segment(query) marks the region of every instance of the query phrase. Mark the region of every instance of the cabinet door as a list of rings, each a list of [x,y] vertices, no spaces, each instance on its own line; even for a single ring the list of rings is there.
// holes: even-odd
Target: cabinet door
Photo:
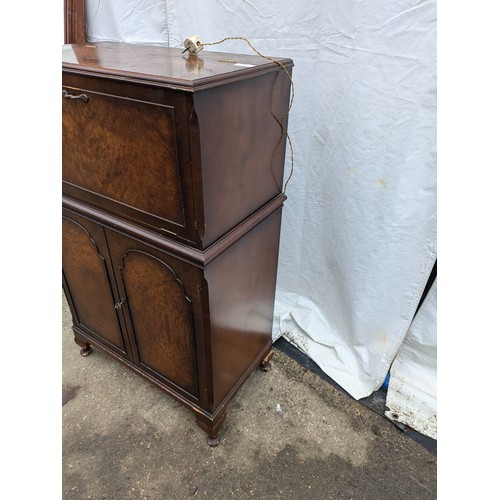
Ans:
[[[102,227],[86,219],[64,210],[62,228],[62,262],[67,294],[72,307],[73,320],[75,326],[89,336],[94,338],[106,347],[128,357],[125,339],[120,326],[119,311],[115,306],[119,307],[114,298],[112,269],[109,263],[109,256]]]
[[[133,346],[137,364],[145,371],[158,380],[177,389],[181,389],[198,399],[198,385],[193,311],[197,306],[190,297],[197,293],[196,282],[199,270],[181,261],[114,231],[106,229],[106,234],[113,263],[120,291],[125,296],[127,301],[124,310],[129,332],[133,332]]]
[[[185,97],[182,93],[164,90],[157,94],[140,87],[113,87],[117,93],[132,93],[136,98],[107,94],[111,89],[99,79],[80,79],[81,88],[64,87],[62,110],[62,163],[63,193],[69,196],[139,223],[164,234],[191,241],[196,237],[195,230],[191,167],[187,149],[187,122]],[[167,102],[146,102],[150,97]]]

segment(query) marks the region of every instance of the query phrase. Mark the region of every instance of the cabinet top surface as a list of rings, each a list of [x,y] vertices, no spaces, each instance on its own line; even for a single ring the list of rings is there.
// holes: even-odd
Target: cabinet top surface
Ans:
[[[190,56],[186,53],[182,53],[182,49],[150,44],[146,45],[115,42],[97,42],[93,43],[63,45],[62,55],[63,71],[97,75],[121,79],[125,77],[133,79],[150,81],[191,91],[221,84],[228,80],[251,78],[263,72],[280,70],[280,65],[259,56],[227,53],[204,50],[197,56]],[[290,67],[294,64],[290,59],[276,58],[283,66]]]

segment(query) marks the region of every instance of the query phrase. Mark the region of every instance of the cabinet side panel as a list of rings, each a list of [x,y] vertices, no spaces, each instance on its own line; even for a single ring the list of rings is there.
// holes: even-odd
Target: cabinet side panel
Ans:
[[[283,70],[279,69],[262,76],[194,94],[194,101],[198,122],[203,182],[203,197],[205,220],[204,248],[209,245],[244,219],[263,206],[282,191],[286,140],[287,113],[290,93],[290,82]],[[278,122],[284,117],[283,130]]]
[[[122,274],[127,296],[129,313],[131,317],[140,364],[196,396],[197,389],[192,306],[190,299],[186,297],[183,285],[177,278],[173,271],[164,263],[152,256],[137,250],[133,250],[126,253],[122,261]]]
[[[87,92],[88,102],[77,99],[63,99],[63,140],[62,156],[64,181],[125,205],[183,226],[185,222],[176,140],[174,107],[166,106]],[[77,89],[66,89],[73,95],[81,94]]]
[[[215,408],[220,403],[271,340],[281,216],[281,206],[209,264],[205,272],[209,288],[214,396]]]
[[[62,236],[62,261],[65,277],[74,307],[75,322],[111,344],[121,351],[126,352],[115,308],[105,261],[98,248],[96,243],[82,226],[64,217]]]

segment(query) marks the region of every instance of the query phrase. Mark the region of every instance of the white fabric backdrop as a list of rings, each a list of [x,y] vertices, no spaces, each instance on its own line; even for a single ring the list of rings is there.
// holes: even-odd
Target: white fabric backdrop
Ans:
[[[198,34],[203,42],[217,41],[228,36],[245,36],[265,55],[289,57],[294,60],[295,100],[288,123],[295,153],[295,172],[287,190],[288,199],[284,210],[273,338],[283,335],[315,360],[320,367],[355,398],[363,398],[380,387],[409,329],[417,305],[436,257],[436,0],[372,0],[344,0],[307,2],[296,0],[280,3],[263,0],[192,0],[188,3],[175,0],[86,0],[88,41],[106,40],[165,43],[179,47],[187,36]],[[231,41],[205,50],[251,53],[246,43]]]
[[[437,339],[437,279],[436,279],[411,325],[409,333],[395,359],[390,370],[391,375],[386,402],[388,418],[404,423],[423,434],[437,439],[437,366],[436,361]]]

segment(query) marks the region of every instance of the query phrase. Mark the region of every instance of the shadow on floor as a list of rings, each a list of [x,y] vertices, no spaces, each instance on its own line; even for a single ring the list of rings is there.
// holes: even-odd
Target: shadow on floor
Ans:
[[[433,454],[437,456],[437,440],[420,433],[410,427],[399,422],[392,421],[385,416],[387,389],[383,387],[373,393],[368,397],[360,399],[358,402],[394,424],[399,430],[412,439],[420,444]],[[318,376],[323,380],[335,387],[338,390],[351,397],[348,393],[331,378],[321,370],[321,369],[315,362],[285,339],[281,337],[272,345],[276,348]]]

